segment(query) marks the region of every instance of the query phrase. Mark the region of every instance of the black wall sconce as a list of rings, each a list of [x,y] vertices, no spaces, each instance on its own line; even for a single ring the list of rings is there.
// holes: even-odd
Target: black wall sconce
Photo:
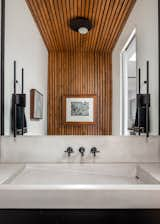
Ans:
[[[26,105],[26,94],[24,94],[24,70],[22,67],[22,80],[21,93],[17,94],[16,87],[17,82],[16,77],[16,61],[14,61],[14,92],[12,95],[12,108],[11,113],[12,117],[11,122],[11,126],[13,133],[15,139],[16,137],[16,135],[22,135],[27,132],[27,126],[26,122],[25,111],[24,112]]]

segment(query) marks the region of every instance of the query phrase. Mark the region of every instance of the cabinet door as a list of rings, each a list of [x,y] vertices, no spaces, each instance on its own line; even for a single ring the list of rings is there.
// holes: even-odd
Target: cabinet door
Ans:
[[[143,224],[143,223],[148,224],[160,224],[160,209],[154,210],[142,210],[144,209],[138,210],[101,210],[85,210],[87,209],[79,210],[70,209],[68,210],[47,210],[43,209],[39,210],[38,209],[32,210],[22,210],[18,209],[16,210],[10,209],[5,210],[0,210],[0,224],[37,224],[41,223],[48,224],[100,224],[134,224],[138,223]]]

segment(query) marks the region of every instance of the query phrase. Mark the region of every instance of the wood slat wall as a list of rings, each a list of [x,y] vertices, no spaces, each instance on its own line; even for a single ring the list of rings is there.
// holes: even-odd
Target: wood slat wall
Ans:
[[[56,52],[49,52],[49,63],[48,92],[48,134],[51,135],[110,135],[112,132],[112,127],[111,123],[112,117],[112,101],[111,58],[111,54],[96,52],[73,51],[61,52],[62,51]],[[62,100],[64,95],[76,95],[79,94],[97,94],[97,125],[68,126],[63,124],[63,105]]]

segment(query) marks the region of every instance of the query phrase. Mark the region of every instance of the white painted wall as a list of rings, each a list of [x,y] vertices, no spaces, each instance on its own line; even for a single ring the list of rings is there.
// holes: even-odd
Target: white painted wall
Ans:
[[[18,136],[15,141],[14,138],[2,136],[1,143],[1,155],[0,162],[5,163],[71,163],[83,163],[81,162],[90,163],[128,163],[132,162],[137,163],[141,163],[160,162],[160,136],[155,136],[151,137],[147,140],[145,136],[137,137],[139,136],[130,136],[126,137],[118,136],[35,136],[37,137],[30,136],[24,137]],[[92,146],[96,146],[100,151],[95,158],[91,155],[90,150]],[[74,152],[69,158],[65,152],[64,152],[68,146],[73,147]],[[78,150],[81,146],[85,146],[85,156],[82,158]]]
[[[27,135],[43,135],[47,133],[47,87],[48,65],[48,53],[41,36],[35,23],[25,1],[26,0],[6,0],[6,31],[5,54],[5,135],[10,135],[10,120],[11,98],[13,91],[13,61],[16,60],[17,62],[17,79],[21,82],[21,68],[24,67],[25,73],[25,81],[24,90],[27,96],[27,106],[25,110],[27,121],[28,131]],[[44,116],[43,120],[37,121],[30,121],[30,91],[33,87],[38,90],[44,95],[44,109],[43,107]]]
[[[112,125],[113,135],[120,135],[120,53],[135,27],[136,28],[137,44],[137,68],[141,66],[142,72],[142,83],[146,78],[146,61],[149,60],[150,62],[150,82],[151,104],[150,114],[151,122],[151,132],[154,136],[158,134],[158,74],[158,0],[137,0],[137,1],[121,34],[113,51],[112,58],[112,63],[113,69],[112,67],[113,74],[112,72],[113,78],[112,76],[113,84],[113,106]],[[142,88],[144,90],[143,85]]]

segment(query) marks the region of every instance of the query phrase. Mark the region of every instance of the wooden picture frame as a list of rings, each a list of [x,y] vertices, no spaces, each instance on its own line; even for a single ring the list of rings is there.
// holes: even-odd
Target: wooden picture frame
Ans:
[[[90,94],[86,94],[88,95],[67,95],[63,96],[63,109],[64,125],[96,125],[96,112],[97,108],[96,107],[97,103],[97,99],[96,95]],[[92,115],[91,113],[92,111]]]
[[[43,94],[39,92],[39,91],[35,89],[31,89],[30,92],[30,119],[34,120],[38,120],[43,119]]]

